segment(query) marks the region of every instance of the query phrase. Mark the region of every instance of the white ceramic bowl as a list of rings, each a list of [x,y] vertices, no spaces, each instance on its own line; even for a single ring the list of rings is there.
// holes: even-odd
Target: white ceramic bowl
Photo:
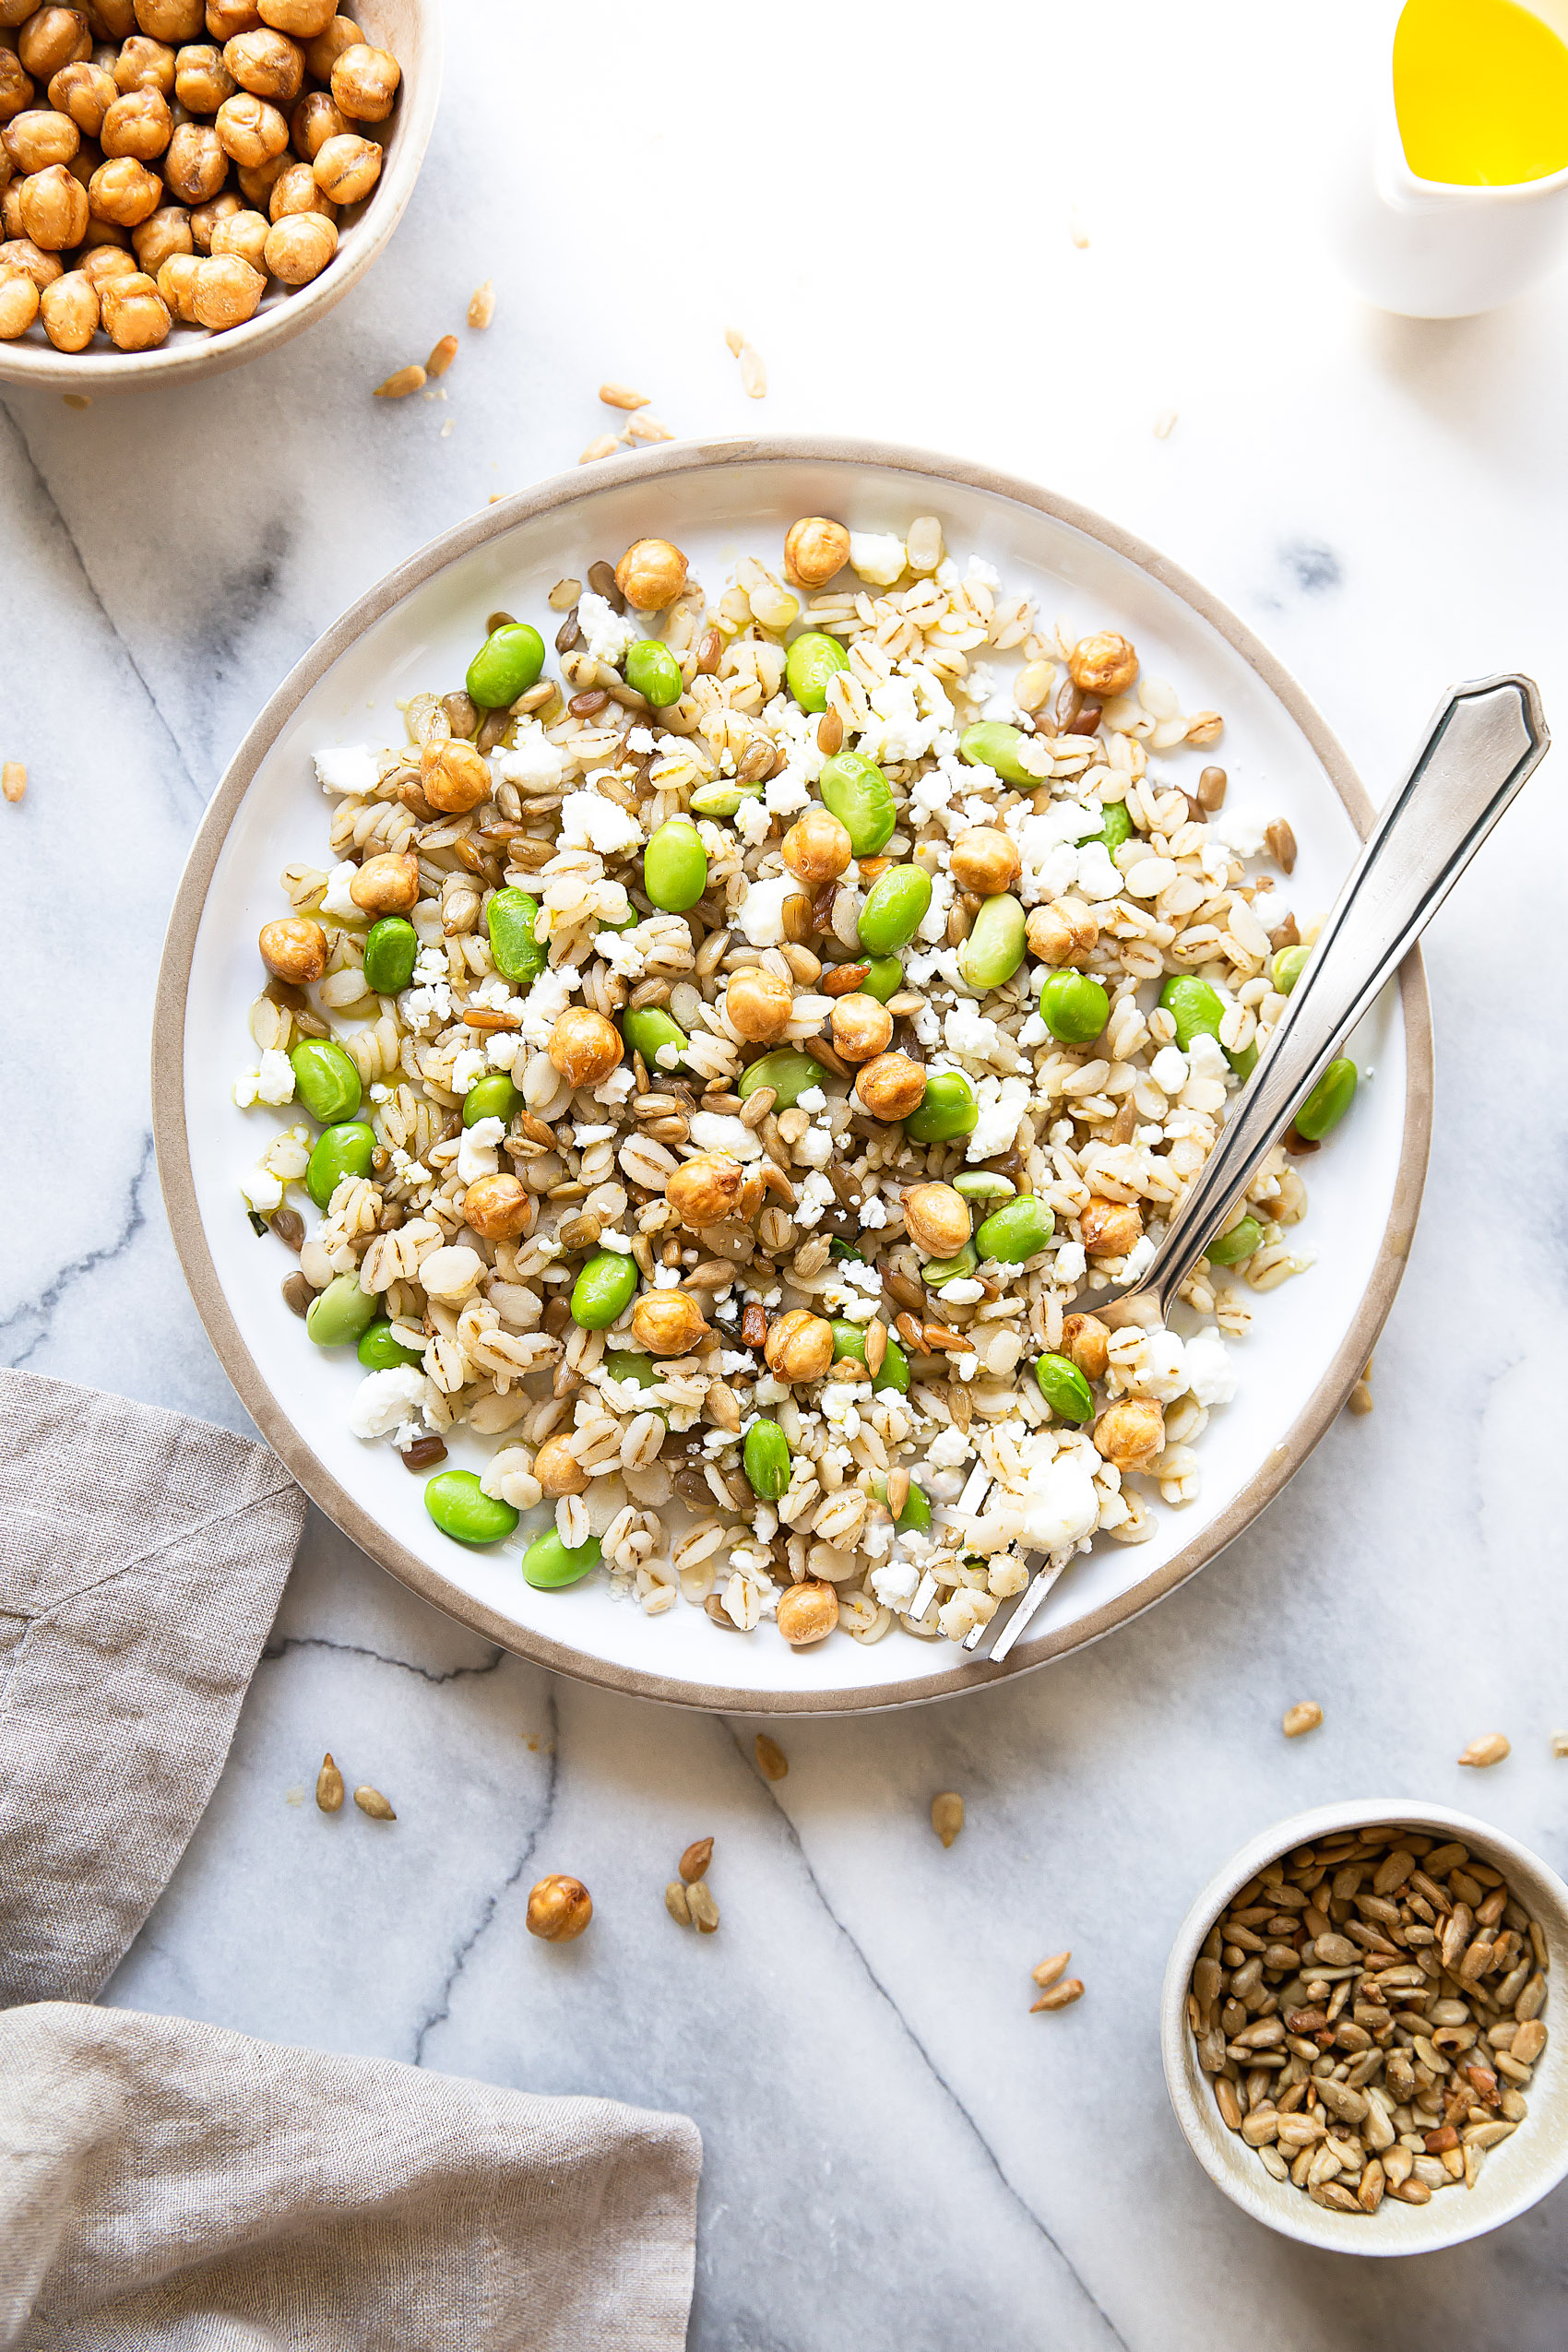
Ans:
[[[1391,1800],[1357,1800],[1316,1809],[1265,1829],[1236,1853],[1195,1899],[1172,1944],[1161,1993],[1161,2048],[1167,2086],[1182,2130],[1210,2179],[1245,2213],[1285,2235],[1330,2251],[1384,2257],[1431,2252],[1491,2231],[1528,2209],[1568,2175],[1568,2053],[1549,1996],[1545,2016],[1550,2035],[1527,2095],[1529,2113],[1515,2132],[1489,2154],[1474,2189],[1445,2188],[1422,2207],[1386,2198],[1375,2215],[1358,2218],[1322,2207],[1289,2182],[1275,2181],[1252,2148],[1223,2124],[1187,2021],[1186,2000],[1194,1966],[1213,1923],[1240,1889],[1266,1863],[1338,1832],[1388,1824],[1461,1842],[1501,1873],[1547,1936],[1551,1987],[1561,1987],[1568,1966],[1568,1887],[1539,1858],[1506,1834],[1446,1807]]]
[[[1375,1075],[1331,1146],[1309,1163],[1311,1272],[1258,1300],[1253,1336],[1239,1349],[1241,1393],[1204,1434],[1202,1497],[1136,1549],[1106,1541],[1063,1576],[1004,1668],[895,1630],[874,1647],[843,1637],[795,1653],[770,1628],[744,1638],[683,1604],[651,1621],[593,1578],[563,1593],[533,1592],[521,1581],[516,1551],[469,1552],[436,1532],[396,1454],[347,1432],[354,1366],[310,1347],[277,1296],[284,1253],[252,1235],[238,1192],[275,1115],[235,1111],[228,1090],[247,1052],[257,929],[280,908],[278,877],[286,862],[325,855],[328,807],[314,780],[311,751],[336,742],[401,741],[397,698],[457,684],[494,607],[533,617],[553,636],[547,589],[647,532],[675,539],[710,588],[748,549],[778,554],[790,521],[817,511],[876,530],[934,512],[959,556],[977,550],[1057,614],[1128,630],[1149,671],[1173,681],[1185,709],[1221,709],[1235,807],[1291,821],[1301,850],[1288,901],[1304,912],[1328,907],[1352,861],[1370,804],[1335,741],[1296,686],[1238,620],[1171,564],[1109,523],[1036,487],[944,458],[870,445],[785,442],[679,445],[586,469],[498,504],[434,542],[346,613],[285,683],[252,730],[211,803],[183,880],[165,949],[155,1037],[155,1118],[160,1170],[177,1246],[208,1331],[248,1410],[321,1507],[395,1574],[492,1638],[553,1667],[655,1697],[753,1712],[862,1708],[947,1694],[1043,1661],[1108,1631],[1175,1586],[1242,1530],[1300,1466],[1364,1366],[1400,1277],[1425,1171],[1431,1084],[1429,1015],[1417,957],[1363,1023],[1352,1051]],[[453,1467],[480,1467],[481,1447],[459,1436]],[[1183,753],[1194,778],[1208,754]]]
[[[238,327],[219,334],[176,323],[162,346],[139,352],[119,352],[101,337],[85,351],[72,355],[54,349],[38,322],[19,339],[0,343],[0,381],[90,395],[183,383],[226,371],[285,344],[329,312],[362,278],[392,236],[417,180],[435,119],[442,75],[441,0],[351,0],[351,13],[371,41],[393,52],[403,72],[394,115],[374,132],[386,149],[381,174],[368,199],[339,213],[339,243],[331,263],[314,281],[295,290],[273,282],[254,317]]]

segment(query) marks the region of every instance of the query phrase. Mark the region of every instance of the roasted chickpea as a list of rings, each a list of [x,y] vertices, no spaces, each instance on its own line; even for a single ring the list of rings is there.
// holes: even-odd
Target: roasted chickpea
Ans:
[[[165,197],[165,189],[158,175],[132,157],[120,157],[107,160],[93,172],[87,193],[94,215],[127,231],[149,218]]]
[[[1099,941],[1098,922],[1083,901],[1072,897],[1064,897],[1049,905],[1035,908],[1028,916],[1026,935],[1030,954],[1053,968],[1083,964]]]
[[[765,1346],[766,1362],[778,1379],[788,1384],[805,1383],[824,1376],[833,1360],[835,1340],[831,1324],[824,1318],[803,1309],[794,1309],[777,1318],[770,1325]]]
[[[339,242],[336,223],[315,211],[289,213],[269,227],[264,247],[265,267],[285,285],[298,286],[314,280],[333,258]]]
[[[78,266],[101,298],[103,287],[111,279],[138,275],[138,266],[129,247],[128,232],[117,231],[115,234],[126,239],[125,247],[106,242],[101,244],[89,242],[83,252]]]
[[[859,1072],[855,1091],[869,1114],[891,1123],[910,1117],[923,1099],[927,1083],[925,1068],[905,1053],[894,1051],[884,1054],[864,1065]]]
[[[21,233],[45,251],[59,251],[79,244],[87,230],[89,214],[89,196],[65,165],[56,165],[19,182],[19,214]],[[139,172],[143,167],[132,162],[127,168]]]
[[[32,278],[17,269],[0,278],[0,340],[16,339],[30,327],[38,315],[40,306],[40,291]]]
[[[689,1353],[710,1330],[695,1298],[680,1290],[645,1290],[639,1294],[633,1310],[631,1328],[633,1337],[653,1356],[678,1356]]]
[[[119,96],[108,110],[101,127],[101,143],[105,157],[130,156],[148,163],[167,149],[174,127],[168,101],[156,89],[142,89]]]
[[[101,283],[99,290],[103,326],[118,350],[134,350],[155,347],[164,341],[171,327],[171,315],[151,278],[139,272],[127,276],[117,276]]]
[[[1093,1195],[1079,1215],[1080,1232],[1086,1251],[1091,1256],[1117,1257],[1125,1255],[1141,1238],[1143,1227],[1142,1214],[1135,1203],[1123,1204]]]
[[[1020,871],[1020,859],[1013,841],[1000,829],[980,826],[962,832],[954,842],[951,854],[951,872],[960,888],[984,897],[1007,892]]]
[[[646,612],[663,610],[680,595],[685,585],[687,567],[686,557],[667,540],[654,538],[639,540],[625,550],[615,569],[616,585],[634,609]]]
[[[241,194],[246,206],[265,213],[269,212],[271,193],[278,181],[291,166],[292,159],[286,149],[261,165],[255,167],[236,166],[236,176]]]
[[[840,522],[819,517],[808,517],[795,521],[785,537],[784,558],[786,576],[799,585],[813,588],[824,587],[849,562],[850,532]]]
[[[833,1046],[841,1058],[849,1063],[869,1063],[885,1053],[893,1034],[893,1018],[883,1003],[863,992],[850,992],[835,1000],[830,1025]]]
[[[314,210],[321,212],[329,220],[334,215],[329,200],[322,196],[310,166],[295,160],[286,163],[272,184],[267,206],[269,219],[274,221],[289,215]]]
[[[793,991],[790,980],[776,973],[750,966],[732,973],[727,984],[724,1002],[725,1014],[738,1035],[749,1042],[775,1042],[783,1038],[793,1011]]]
[[[308,163],[313,161],[329,138],[348,135],[350,126],[327,90],[310,90],[298,101],[290,118],[291,143],[295,153]]]
[[[215,225],[209,251],[213,256],[236,255],[265,277],[264,251],[269,224],[263,214],[255,210],[242,209]]]
[[[212,254],[199,263],[194,283],[192,303],[196,323],[213,331],[224,331],[242,324],[255,314],[267,283],[263,274],[237,255]]]
[[[555,1021],[548,1044],[549,1058],[556,1069],[576,1088],[600,1083],[620,1065],[625,1052],[623,1039],[612,1023],[604,1016],[586,1006],[568,1006]]]
[[[45,252],[26,237],[18,237],[0,244],[0,275],[18,270],[30,278],[41,292],[62,275],[64,265],[56,252]]]
[[[196,279],[200,262],[195,253],[176,252],[170,255],[160,266],[157,274],[159,291],[173,315],[184,323],[195,325],[194,296]]]
[[[188,210],[179,206],[162,206],[132,232],[132,245],[141,268],[157,279],[165,261],[174,255],[193,255],[194,244]]]
[[[271,101],[280,108],[291,106],[301,94],[303,79],[303,64],[300,49],[283,34],[263,26],[236,37],[225,45],[222,62],[242,89]]]
[[[445,814],[464,814],[488,798],[493,787],[488,764],[471,744],[460,741],[452,740],[426,745],[422,754],[422,786],[429,804]]]
[[[256,0],[263,22],[303,42],[313,41],[322,34],[332,22],[336,14],[335,0]]]
[[[0,122],[8,122],[30,106],[36,93],[34,82],[22,67],[19,60],[12,51],[0,47]]]
[[[555,1873],[538,1882],[529,1895],[525,1919],[529,1933],[549,1942],[573,1940],[583,1932],[592,1917],[591,1896],[578,1879]]]
[[[209,39],[220,45],[236,35],[260,25],[261,18],[254,0],[206,0],[205,27]]]
[[[169,194],[181,203],[196,208],[208,203],[220,193],[227,178],[229,160],[216,129],[210,125],[192,123],[175,126],[164,160],[163,172]]]
[[[68,64],[89,59],[93,43],[87,18],[81,11],[50,5],[38,9],[18,27],[18,53],[24,69],[37,82],[45,83]]]
[[[138,34],[126,39],[112,69],[118,90],[124,95],[138,89],[154,88],[167,99],[174,93],[175,51],[165,43]]]
[[[828,810],[818,805],[804,812],[787,831],[780,849],[785,865],[795,876],[815,887],[844,873],[853,855],[852,837],[840,820]]]
[[[332,69],[338,58],[349,48],[359,44],[365,39],[361,28],[347,17],[338,15],[330,21],[322,32],[304,43],[303,53],[307,74],[316,82],[325,85],[329,83]]]
[[[533,1472],[544,1495],[552,1499],[581,1493],[588,1485],[588,1478],[562,1437],[549,1437],[540,1447],[534,1460]]]
[[[263,964],[273,976],[298,987],[319,980],[325,972],[329,950],[326,932],[321,924],[311,918],[293,917],[275,920],[263,926],[258,936],[258,948]]]
[[[1115,632],[1101,632],[1080,640],[1068,657],[1068,672],[1073,683],[1082,692],[1102,702],[1128,691],[1136,677],[1139,666],[1135,649],[1129,641]]]
[[[1146,1469],[1165,1446],[1163,1417],[1159,1404],[1148,1398],[1125,1398],[1110,1406],[1095,1424],[1092,1434],[1096,1448],[1106,1460],[1123,1474]]]
[[[0,133],[0,145],[16,171],[25,175],[71,161],[80,145],[80,131],[70,116],[49,108],[27,110],[15,115]]]
[[[343,113],[352,121],[376,124],[386,119],[392,112],[400,80],[400,66],[391,52],[362,42],[344,51],[333,66],[330,80],[331,94]]]
[[[695,1232],[721,1224],[739,1214],[747,1178],[742,1162],[730,1153],[716,1150],[699,1153],[682,1164],[670,1177],[665,1198],[687,1229]]]
[[[903,1215],[910,1239],[922,1256],[942,1260],[955,1256],[971,1238],[971,1213],[968,1202],[949,1184],[939,1182],[924,1182],[909,1187],[902,1195]]]
[[[214,127],[227,155],[239,165],[253,169],[282,152],[289,143],[287,121],[275,105],[243,89],[223,102],[215,116]]]
[[[51,104],[70,117],[81,133],[89,137],[97,138],[106,113],[119,93],[112,73],[94,62],[80,61],[64,68],[50,80],[49,96]]]
[[[215,113],[218,108],[235,93],[237,84],[224,63],[221,51],[209,42],[183,47],[176,55],[174,90],[178,101],[194,114]]]
[[[53,347],[71,353],[87,349],[97,330],[101,316],[99,297],[90,281],[79,269],[60,276],[42,290],[40,307],[45,332]]]
[[[312,163],[320,187],[335,203],[351,204],[369,195],[380,173],[382,148],[351,133],[343,133],[327,138],[318,149]]]
[[[410,913],[420,897],[419,858],[411,852],[385,852],[373,855],[362,863],[350,884],[350,895],[355,905],[375,920],[386,915]],[[232,224],[223,224],[224,232]]]
[[[7,241],[22,240],[25,236],[20,209],[20,191],[22,184],[10,177],[12,167],[0,149],[0,160],[4,165],[6,184],[0,184],[0,225]]]
[[[0,0],[0,29],[9,33],[24,23],[35,11],[40,0]]]
[[[514,1173],[502,1172],[480,1178],[468,1187],[464,1196],[463,1214],[466,1224],[484,1240],[517,1239],[531,1229],[538,1207],[534,1197]]]
[[[780,1594],[777,1607],[777,1621],[779,1633],[793,1647],[806,1646],[825,1639],[837,1626],[839,1613],[837,1594],[831,1584],[810,1580],[790,1586]]]
[[[1110,1329],[1095,1316],[1080,1313],[1067,1316],[1063,1325],[1062,1350],[1089,1380],[1102,1380],[1109,1366]]]
[[[191,220],[194,246],[198,256],[210,253],[211,238],[219,223],[242,208],[241,200],[233,192],[226,191],[192,210]]]
[[[132,35],[137,30],[134,0],[93,0],[89,14],[91,28],[104,42],[121,42]]]
[[[136,20],[143,34],[172,44],[196,40],[204,30],[205,17],[204,0],[134,0]]]

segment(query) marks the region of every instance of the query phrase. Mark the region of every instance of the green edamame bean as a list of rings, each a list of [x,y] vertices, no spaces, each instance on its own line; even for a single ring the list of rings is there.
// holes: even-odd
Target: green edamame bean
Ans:
[[[600,1329],[612,1325],[637,1291],[640,1272],[632,1255],[612,1251],[599,1251],[588,1257],[576,1277],[571,1295],[570,1313],[573,1320],[580,1328]]]
[[[407,988],[411,979],[419,949],[418,933],[404,917],[393,916],[376,921],[365,937],[363,968],[366,984],[379,995],[396,995]]]
[[[823,1067],[803,1052],[790,1049],[779,1049],[754,1061],[742,1074],[736,1090],[742,1101],[761,1087],[774,1087],[778,1096],[775,1111],[795,1107],[801,1094],[822,1084]]]
[[[1251,1075],[1259,1058],[1259,1048],[1253,1040],[1239,1051],[1226,1050],[1227,1058],[1235,1073],[1244,1082]]]
[[[1079,1044],[1090,1043],[1102,1032],[1109,1016],[1109,997],[1103,986],[1088,976],[1068,968],[1051,972],[1042,985],[1039,1003],[1040,1015],[1053,1037],[1063,1043]]]
[[[951,1180],[955,1190],[970,1202],[997,1201],[1013,1198],[1018,1188],[1011,1180],[995,1171],[985,1170],[964,1170]]]
[[[478,1475],[461,1470],[442,1472],[427,1481],[424,1491],[425,1507],[435,1525],[455,1540],[474,1547],[494,1543],[511,1533],[519,1523],[519,1512],[505,1502],[483,1493]]]
[[[1115,852],[1131,836],[1133,829],[1132,819],[1123,802],[1105,803],[1103,814],[1104,821],[1099,832],[1087,837],[1079,846],[1087,847],[1093,841],[1101,841],[1113,860]]]
[[[464,1098],[463,1124],[469,1128],[486,1118],[498,1118],[507,1125],[522,1100],[521,1094],[505,1072],[496,1072],[479,1079]]]
[[[357,1351],[359,1361],[372,1371],[381,1371],[422,1364],[422,1353],[408,1348],[395,1337],[391,1322],[382,1316],[370,1324],[359,1340]]]
[[[972,1132],[978,1123],[978,1103],[970,1083],[961,1072],[939,1071],[930,1077],[924,1098],[915,1111],[903,1123],[907,1138],[923,1144],[945,1142]]]
[[[948,1282],[968,1278],[976,1272],[980,1256],[972,1239],[956,1253],[946,1259],[924,1261],[921,1267],[921,1278],[928,1288],[938,1290]]]
[[[326,1348],[356,1344],[379,1311],[380,1302],[376,1296],[362,1289],[356,1271],[339,1275],[314,1301],[305,1317],[307,1335],[314,1343]]]
[[[906,1500],[895,1525],[898,1533],[910,1531],[928,1532],[932,1523],[930,1504],[921,1489],[911,1479]],[[875,1479],[873,1489],[878,1500],[885,1503],[887,1499],[887,1483],[885,1477]]]
[[[762,784],[741,784],[725,779],[699,787],[690,797],[689,807],[696,815],[726,820],[736,815],[743,801],[761,797]]]
[[[897,814],[891,790],[880,767],[861,753],[842,750],[826,762],[817,785],[822,803],[841,821],[849,834],[853,851],[857,858],[881,854],[896,829]]]
[[[373,1128],[365,1123],[345,1123],[327,1127],[318,1138],[310,1155],[305,1180],[310,1198],[318,1207],[327,1208],[338,1183],[346,1176],[363,1177],[370,1175],[376,1138]]]
[[[1225,1007],[1216,990],[1207,982],[1191,975],[1175,975],[1167,980],[1160,992],[1159,1004],[1173,1016],[1177,1045],[1185,1053],[1197,1036],[1207,1034],[1218,1039]]]
[[[805,632],[792,642],[786,654],[786,680],[798,705],[806,711],[819,713],[825,711],[828,688],[834,675],[849,668],[848,652],[837,639],[818,632]]]
[[[671,818],[657,829],[645,849],[643,863],[644,888],[653,907],[664,911],[684,912],[698,902],[707,886],[707,858],[695,826],[683,818]]]
[[[537,1589],[562,1589],[579,1581],[600,1563],[601,1553],[600,1539],[591,1536],[580,1546],[568,1548],[553,1527],[536,1538],[524,1553],[522,1566],[525,1580]]]
[[[1020,764],[1016,751],[1025,739],[1020,729],[1004,721],[980,721],[965,730],[959,739],[959,755],[966,763],[987,766],[1006,780],[1016,785],[1033,785],[1039,781]]]
[[[1036,1364],[1037,1383],[1047,1403],[1061,1419],[1081,1423],[1091,1418],[1096,1408],[1088,1379],[1071,1360],[1059,1354],[1047,1353]]]
[[[754,1420],[747,1433],[742,1451],[742,1466],[754,1491],[762,1499],[775,1500],[787,1493],[791,1475],[791,1451],[781,1426],[767,1418]]]
[[[608,1349],[602,1360],[604,1370],[610,1377],[619,1382],[631,1384],[641,1389],[647,1389],[659,1384],[662,1376],[659,1365],[647,1356],[631,1350]]]
[[[908,1394],[912,1383],[908,1359],[898,1340],[889,1333],[883,1361],[873,1380],[873,1394],[892,1390],[900,1394]]]
[[[678,700],[684,687],[681,665],[669,647],[656,639],[641,639],[630,647],[624,664],[625,683],[656,707],[665,707]]]
[[[859,919],[859,942],[867,955],[880,958],[892,956],[913,939],[931,904],[933,890],[930,874],[922,868],[912,864],[895,865],[878,878],[869,892]]]
[[[537,682],[544,666],[545,647],[539,632],[528,624],[510,622],[493,631],[470,663],[466,677],[467,692],[481,710],[506,708]]]
[[[1308,1141],[1319,1141],[1340,1122],[1349,1106],[1357,1087],[1359,1075],[1355,1063],[1345,1056],[1332,1062],[1321,1079],[1297,1112],[1294,1123],[1298,1134]]]
[[[1021,1194],[988,1215],[976,1232],[975,1242],[981,1259],[1019,1265],[1043,1250],[1053,1233],[1054,1222],[1052,1212],[1035,1194]]]
[[[1211,1264],[1227,1266],[1241,1263],[1251,1256],[1262,1244],[1263,1231],[1258,1220],[1247,1215],[1238,1224],[1208,1244],[1206,1253]]]
[[[873,957],[866,976],[861,984],[861,992],[885,1003],[902,987],[904,976],[902,964],[897,956],[892,954]]]
[[[361,1105],[362,1088],[358,1069],[343,1047],[334,1039],[304,1039],[291,1050],[290,1060],[295,1075],[296,1094],[306,1109],[323,1125],[351,1120]]]
[[[1312,949],[1303,944],[1280,949],[1274,956],[1271,968],[1272,984],[1278,992],[1288,995],[1291,992],[1311,955]]]
[[[845,1319],[831,1319],[831,1324],[834,1339],[834,1360],[848,1358],[864,1363],[866,1359],[864,1328]]]
[[[621,1018],[623,1034],[628,1047],[642,1056],[645,1065],[650,1073],[666,1066],[658,1063],[658,1053],[671,1044],[677,1048],[678,1060],[686,1053],[689,1043],[686,1034],[664,1010],[655,1006],[625,1011]]]
[[[548,959],[548,946],[534,936],[540,909],[537,898],[513,885],[495,892],[487,903],[486,919],[493,956],[498,970],[514,984],[530,984],[545,968]]]
[[[975,917],[968,935],[957,950],[960,974],[970,988],[980,991],[1001,987],[1014,976],[1025,958],[1027,918],[1021,903],[1008,893],[987,897]]]

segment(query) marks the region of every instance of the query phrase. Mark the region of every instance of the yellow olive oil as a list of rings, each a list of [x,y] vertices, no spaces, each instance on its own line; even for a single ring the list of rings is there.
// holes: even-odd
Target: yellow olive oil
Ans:
[[[1544,178],[1568,167],[1568,46],[1543,20],[1515,0],[1407,0],[1394,39],[1394,85],[1398,128],[1411,172],[1429,180],[1467,185],[1506,185]]]

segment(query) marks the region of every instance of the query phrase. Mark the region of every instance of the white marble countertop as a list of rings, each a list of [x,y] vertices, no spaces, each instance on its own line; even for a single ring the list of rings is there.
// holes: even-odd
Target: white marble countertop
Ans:
[[[770,1788],[751,1764],[751,1728],[609,1698],[499,1655],[410,1598],[315,1519],[212,1806],[110,1998],[536,2088],[603,2092],[694,2113],[707,2145],[694,2345],[945,2346],[958,2320],[1003,2347],[1411,2352],[1431,2341],[1556,2352],[1567,2194],[1452,2256],[1360,2265],[1279,2241],[1222,2202],[1181,2142],[1158,2074],[1156,1996],[1168,1942],[1193,1891],[1245,1835],[1310,1802],[1365,1794],[1429,1796],[1484,1812],[1562,1865],[1568,1773],[1549,1746],[1568,1708],[1560,1659],[1563,1254],[1552,1005],[1564,992],[1562,791],[1549,765],[1429,934],[1441,1083],[1427,1206],[1374,1372],[1375,1415],[1340,1422],[1265,1519],[1203,1577],[1108,1644],[991,1694],[885,1719],[791,1725],[789,1777]],[[1336,101],[1359,0],[1297,13],[1208,0],[998,6],[966,20],[863,6],[780,28],[775,12],[606,6],[593,18],[460,0],[435,144],[394,245],[332,318],[275,358],[193,389],[69,411],[54,395],[0,399],[0,564],[6,582],[3,754],[30,766],[26,803],[0,811],[12,978],[0,1001],[14,1138],[4,1158],[3,1359],[243,1424],[183,1287],[155,1182],[146,1080],[151,993],[164,920],[196,817],[255,709],[320,630],[389,565],[489,497],[568,465],[603,426],[599,381],[635,380],[681,433],[845,431],[949,448],[1037,477],[1138,529],[1227,598],[1299,673],[1381,796],[1450,678],[1524,666],[1568,726],[1563,593],[1565,288],[1473,322],[1420,326],[1367,313],[1318,257],[1307,163]],[[370,387],[447,331],[487,274],[499,304],[431,400],[372,407]],[[701,1942],[669,1925],[659,1890],[681,1847],[707,1832],[724,1927]],[[556,1867],[583,1876],[599,1907],[589,1937],[556,1950],[523,1932],[527,1884]],[[398,1804],[397,1826],[319,1815],[305,1794],[324,1746]],[[1064,1943],[1089,1991],[1069,2013],[1030,2017],[1028,1967]],[[722,337],[735,322],[767,362],[766,402],[746,401]],[[937,1789],[965,1794],[969,1825],[945,1853],[926,1823]],[[1501,1728],[1515,1752],[1485,1776],[1455,1766],[1466,1740]],[[1281,1709],[1319,1698],[1324,1728],[1287,1744]]]

